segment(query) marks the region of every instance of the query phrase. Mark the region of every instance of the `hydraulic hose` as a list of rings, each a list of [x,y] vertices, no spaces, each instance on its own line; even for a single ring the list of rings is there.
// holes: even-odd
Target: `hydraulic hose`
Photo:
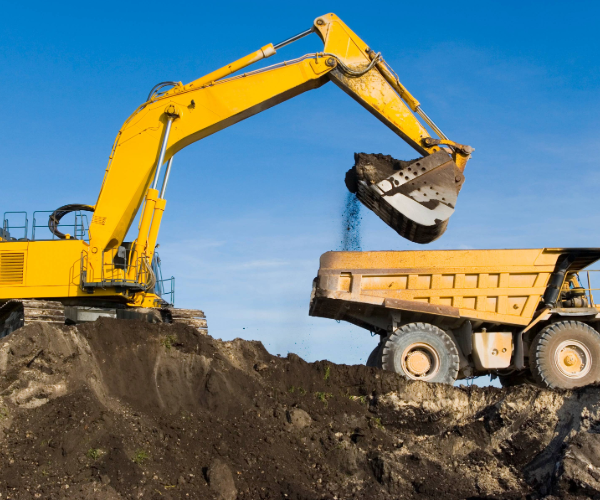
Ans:
[[[157,282],[155,273],[154,272],[151,265],[149,264],[147,259],[144,257],[142,257],[142,262],[147,271],[149,276],[149,280],[145,287],[145,291],[148,291],[154,288]]]
[[[73,212],[77,211],[81,211],[94,212],[94,207],[92,206],[81,204],[70,204],[61,207],[55,210],[49,217],[48,226],[51,233],[60,239],[66,239],[66,235],[61,232],[58,228],[61,219],[66,215]]]
[[[553,273],[552,273],[543,297],[543,301],[546,307],[556,307],[557,301],[559,297],[562,285],[564,281],[566,273],[571,265],[578,256],[578,254],[571,254],[565,256],[560,262]]]

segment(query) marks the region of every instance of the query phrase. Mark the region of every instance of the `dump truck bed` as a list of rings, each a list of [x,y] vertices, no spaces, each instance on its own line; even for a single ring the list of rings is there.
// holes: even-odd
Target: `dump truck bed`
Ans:
[[[569,260],[568,272],[577,272],[600,259],[600,249],[594,248],[556,249],[544,248],[540,249],[417,251],[327,252],[321,256],[318,276],[315,280],[310,311],[310,315],[348,321],[368,329],[377,325],[377,318],[394,310],[401,313],[403,321],[427,321],[440,326],[456,326],[466,319],[482,324],[527,325],[531,321],[549,282],[559,263]]]

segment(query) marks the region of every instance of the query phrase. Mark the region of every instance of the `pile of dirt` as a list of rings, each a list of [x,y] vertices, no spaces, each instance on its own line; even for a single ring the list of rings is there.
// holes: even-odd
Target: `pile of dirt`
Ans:
[[[574,392],[552,392],[528,386],[503,390],[491,388],[458,388],[403,380],[395,374],[361,366],[336,365],[325,361],[308,364],[293,353],[284,358],[269,355],[260,343],[237,340],[225,343],[200,334],[193,328],[180,325],[157,325],[105,319],[76,327],[30,326],[0,341],[0,498],[162,499],[178,498],[251,499],[529,498],[551,495],[563,498],[587,498],[600,492],[600,389],[592,387]]]

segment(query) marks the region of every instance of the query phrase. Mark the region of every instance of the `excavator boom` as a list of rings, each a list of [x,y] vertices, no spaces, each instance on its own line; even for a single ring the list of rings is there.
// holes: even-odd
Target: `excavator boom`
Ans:
[[[446,150],[433,140],[426,129],[413,114],[409,106],[420,109],[419,105],[406,90],[400,95],[401,83],[395,81],[381,59],[333,13],[316,18],[312,29],[301,34],[317,33],[324,42],[324,51],[268,68],[225,79],[233,73],[276,52],[275,47],[270,44],[229,65],[186,85],[177,84],[169,91],[144,103],[125,123],[117,136],[90,230],[97,247],[101,249],[113,248],[121,244],[135,216],[153,177],[158,180],[157,170],[185,146],[304,92],[332,81],[396,133],[421,155],[427,156]],[[436,203],[435,193],[424,204],[410,189],[400,193],[381,185],[370,184],[371,179],[358,177],[358,197],[406,238],[419,240],[412,232],[402,230],[393,217],[385,215],[405,212],[413,224],[430,228],[443,226],[455,207],[437,202],[441,210],[431,206]],[[453,154],[437,155],[443,165],[454,161],[451,191],[457,194],[462,182],[462,174],[468,155],[455,148]],[[167,124],[172,123],[170,134],[166,137]],[[287,45],[287,40],[276,47]],[[159,148],[162,141],[167,147]]]
[[[310,29],[277,45],[270,44],[228,65],[185,85],[180,82],[162,82],[153,89],[148,97],[123,124],[115,140],[96,205],[64,205],[50,216],[49,228],[61,242],[35,241],[21,242],[3,241],[1,251],[23,251],[23,280],[16,286],[0,286],[0,299],[42,298],[63,300],[75,297],[103,297],[140,307],[156,307],[162,303],[154,292],[156,281],[152,266],[161,220],[166,206],[165,192],[176,153],[192,143],[307,91],[332,81],[415,149],[422,157],[412,162],[392,162],[391,168],[383,168],[369,155],[358,155],[356,165],[347,176],[359,199],[402,235],[412,240],[425,243],[438,237],[444,230],[463,180],[462,172],[472,149],[448,140],[421,109],[417,100],[408,92],[382,58],[357,36],[333,13],[316,18]],[[310,33],[316,33],[324,43],[324,50],[257,70],[240,73],[245,67],[271,56],[279,49]],[[74,239],[58,230],[61,218],[73,210],[92,211],[88,242]],[[137,213],[143,204],[137,236],[131,244],[124,241]],[[438,134],[432,138],[425,124]]]

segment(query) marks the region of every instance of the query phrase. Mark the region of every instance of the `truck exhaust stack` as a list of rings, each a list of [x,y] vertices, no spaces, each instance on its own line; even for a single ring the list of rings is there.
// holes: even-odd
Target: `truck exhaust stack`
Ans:
[[[457,197],[464,181],[464,176],[447,151],[441,150],[428,156],[408,161],[397,160],[388,155],[359,153],[355,153],[355,166],[346,173],[346,185],[351,193],[355,193],[360,201],[403,237],[416,243],[425,244],[434,241],[445,232],[449,218],[454,213]]]

